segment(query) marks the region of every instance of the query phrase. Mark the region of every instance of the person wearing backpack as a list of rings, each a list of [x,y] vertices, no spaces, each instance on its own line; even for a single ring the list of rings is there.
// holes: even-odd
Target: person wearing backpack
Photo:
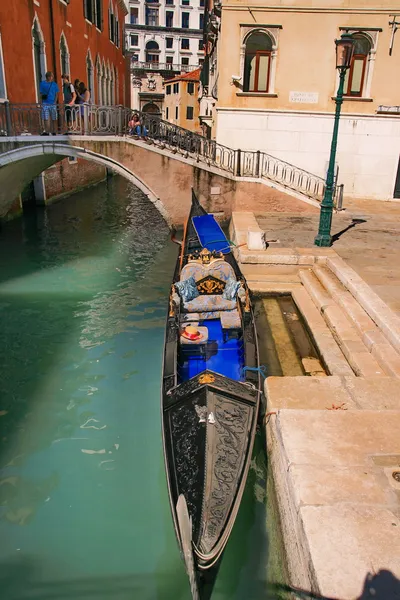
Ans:
[[[68,74],[62,74],[63,88],[63,96],[65,108],[65,119],[67,127],[67,132],[68,134],[72,124],[74,114],[74,109],[72,108],[75,102],[77,95],[75,89],[73,85],[70,81],[70,78]]]
[[[57,84],[54,80],[53,72],[48,71],[45,76],[45,80],[40,83],[39,91],[42,102],[42,119],[44,123],[44,132],[40,135],[50,135],[50,129],[52,129],[52,134],[56,136],[55,125],[57,118],[57,99],[59,91],[60,91]]]

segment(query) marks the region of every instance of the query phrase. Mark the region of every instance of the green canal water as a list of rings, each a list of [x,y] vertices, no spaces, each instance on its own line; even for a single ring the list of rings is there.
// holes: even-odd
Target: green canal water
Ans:
[[[0,595],[2,600],[190,600],[190,591],[177,547],[168,504],[162,455],[159,406],[161,362],[167,299],[177,248],[169,242],[169,231],[156,209],[137,189],[118,177],[4,226],[0,234],[0,363]],[[264,440],[258,437],[253,462],[239,516],[226,551],[212,600],[258,600],[278,597],[268,591],[268,580],[277,578],[280,569],[274,548],[274,529],[266,504]]]

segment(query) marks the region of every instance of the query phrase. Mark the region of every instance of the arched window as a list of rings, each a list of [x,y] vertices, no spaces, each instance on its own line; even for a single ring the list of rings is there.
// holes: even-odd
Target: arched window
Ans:
[[[93,63],[91,57],[90,51],[89,49],[87,55],[86,59],[87,77],[87,85],[88,89],[90,92],[91,101],[94,105],[95,101],[95,97],[94,99],[95,94],[94,77]]]
[[[253,32],[247,39],[245,49],[244,81],[243,90],[249,92],[262,92],[267,93],[269,90],[270,68],[272,47],[272,40],[267,34],[260,32]]]
[[[344,96],[350,96],[361,97],[363,94],[363,90],[365,85],[368,63],[368,58],[371,51],[371,42],[365,35],[356,33],[352,36],[355,41],[354,46],[354,52],[350,68],[347,72],[346,75],[344,87]]]
[[[111,88],[110,73],[110,69],[108,64],[107,63],[106,70],[106,104],[109,105],[111,104]]]
[[[109,39],[113,42],[115,43],[115,30],[116,32],[115,24],[115,20],[114,7],[112,3],[113,2],[110,2],[109,7]]]
[[[44,39],[37,16],[34,20],[32,30],[33,56],[34,69],[34,73],[36,88],[36,99],[39,100],[39,92],[40,82],[45,79],[46,67],[46,60]]]
[[[65,74],[70,75],[70,56],[66,40],[64,33],[61,34],[60,43],[60,47],[61,69],[61,75]]]
[[[150,41],[146,43],[146,62],[157,63],[159,62],[159,46],[157,42],[155,41]]]
[[[102,99],[102,103],[105,105],[109,104],[108,103],[107,99],[106,82],[106,74],[105,65],[103,61],[101,72],[102,76],[101,79]]]
[[[96,67],[97,87],[97,101],[98,105],[102,105],[103,103],[102,86],[101,65],[100,61],[99,56],[97,56],[96,63]]]

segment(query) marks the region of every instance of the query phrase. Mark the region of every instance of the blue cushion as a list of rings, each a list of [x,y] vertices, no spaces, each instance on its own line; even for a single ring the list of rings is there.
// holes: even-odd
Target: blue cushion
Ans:
[[[226,285],[222,295],[224,299],[231,300],[235,300],[237,295],[238,290],[240,286],[240,282],[232,278],[229,278],[226,283]]]
[[[191,276],[183,281],[175,282],[175,286],[178,291],[184,302],[188,302],[198,297],[199,295],[194,277]]]

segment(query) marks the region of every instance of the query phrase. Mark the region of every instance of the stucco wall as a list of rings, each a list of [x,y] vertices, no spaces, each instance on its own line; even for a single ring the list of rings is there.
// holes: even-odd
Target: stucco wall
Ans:
[[[333,115],[301,112],[240,111],[240,118],[236,110],[222,110],[218,112],[217,140],[230,147],[252,150],[262,150],[286,161],[325,178],[329,156],[333,125]],[[359,116],[343,115],[340,122],[337,156],[336,160],[339,167],[339,182],[344,184],[345,197],[385,200],[393,199],[393,196],[400,151],[400,118],[394,117]]]

